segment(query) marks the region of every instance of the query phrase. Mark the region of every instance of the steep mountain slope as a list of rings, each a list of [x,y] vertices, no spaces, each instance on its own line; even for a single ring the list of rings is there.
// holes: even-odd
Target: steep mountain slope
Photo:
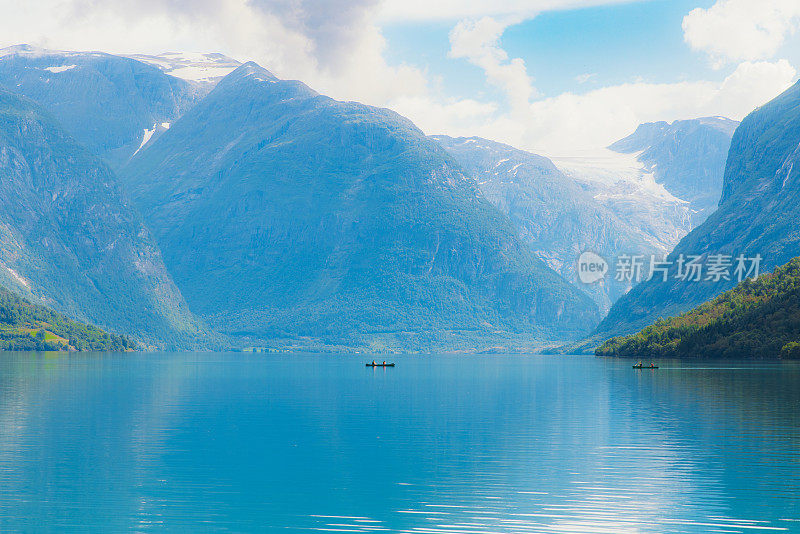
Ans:
[[[116,168],[126,161],[143,145],[163,131],[197,100],[198,90],[192,83],[167,75],[157,67],[128,58],[95,52],[65,52],[40,49],[26,45],[0,49],[0,86],[34,100],[55,117],[71,135]]]
[[[795,258],[786,265],[756,280],[746,279],[733,289],[691,311],[676,317],[659,321],[635,335],[608,340],[595,352],[599,355],[639,358],[724,358],[729,359],[800,358],[800,263],[800,258]]]
[[[322,97],[301,83],[281,80],[251,62],[225,77],[210,94],[124,169],[125,181],[158,240],[171,273],[192,307],[228,333],[264,339],[309,336],[326,343],[369,344],[385,337],[407,348],[435,331],[488,332],[534,332],[559,337],[588,328],[599,315],[593,303],[529,253],[517,237],[507,218],[484,199],[474,182],[443,149],[394,112]]]
[[[135,343],[126,337],[110,334],[92,325],[83,324],[72,320],[46,307],[32,304],[0,286],[0,350],[73,351],[127,351],[136,349]]]
[[[672,123],[662,122],[643,124],[631,135],[611,145],[608,149],[625,154],[635,154],[638,161],[644,165],[645,171],[652,174],[656,183],[660,184],[671,194],[688,202],[691,210],[693,227],[703,222],[717,207],[722,189],[724,170],[732,136],[739,123],[723,117],[707,117],[693,120],[676,121]]]
[[[159,252],[137,213],[120,193],[116,177],[106,166],[62,130],[56,122],[33,102],[0,89],[0,252],[0,283],[61,312],[84,321],[89,321],[115,331],[133,335],[150,343],[180,339],[195,335],[198,327],[166,270]]]
[[[582,284],[576,271],[577,261],[581,253],[588,250],[599,254],[612,263],[621,254],[666,255],[668,245],[639,226],[623,220],[588,193],[576,182],[559,171],[549,159],[502,144],[479,138],[453,138],[446,136],[432,137],[452,154],[465,170],[477,179],[481,190],[488,200],[508,215],[524,242],[553,269],[593,298],[601,310],[607,311],[612,303],[630,288],[629,282],[617,282],[612,274],[593,284]]]
[[[797,223],[800,212],[800,83],[745,118],[733,136],[727,163],[722,194],[718,210],[680,242],[669,258],[673,262],[666,283],[659,279],[640,284],[617,302],[598,329],[596,339],[607,337],[611,334],[631,332],[642,328],[657,318],[676,315],[713,298],[734,285],[736,279],[706,280],[707,272],[702,275],[703,281],[683,281],[677,278],[679,257],[702,256],[696,263],[707,264],[710,256],[719,255],[748,258],[762,256],[762,272],[783,264],[800,253],[800,234]]]

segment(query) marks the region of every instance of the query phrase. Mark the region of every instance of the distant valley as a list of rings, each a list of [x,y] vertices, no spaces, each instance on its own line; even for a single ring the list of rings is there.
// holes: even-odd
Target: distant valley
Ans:
[[[590,296],[604,312],[634,285],[629,281],[615,281],[613,273],[600,282],[588,285],[579,282],[576,271],[578,255],[587,250],[598,254],[612,264],[622,255],[666,256],[680,239],[706,218],[719,201],[726,157],[736,122],[721,118],[706,118],[696,120],[642,125],[630,136],[605,149],[578,156],[551,159],[484,139],[434,136],[478,182],[483,194],[509,217],[525,243],[553,269]]]

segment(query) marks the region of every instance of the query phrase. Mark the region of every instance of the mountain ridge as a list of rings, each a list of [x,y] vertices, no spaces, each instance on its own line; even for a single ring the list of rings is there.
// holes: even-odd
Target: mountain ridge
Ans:
[[[170,76],[155,66],[122,56],[100,52],[76,52],[47,50],[24,44],[0,49],[0,85],[15,93],[24,95],[36,102],[53,115],[72,136],[117,169],[148,141],[162,132],[202,96],[202,91],[187,81]]]

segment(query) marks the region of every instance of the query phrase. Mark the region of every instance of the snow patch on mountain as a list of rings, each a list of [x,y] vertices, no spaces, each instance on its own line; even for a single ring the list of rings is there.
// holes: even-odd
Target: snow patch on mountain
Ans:
[[[605,148],[589,151],[584,151],[568,156],[551,156],[550,158],[559,170],[578,184],[600,204],[625,220],[632,222],[642,229],[651,245],[660,253],[667,253],[693,228],[692,221],[693,211],[687,201],[672,194],[656,181],[654,169],[637,160],[642,152],[620,153]]]
[[[157,126],[155,124],[152,129],[145,129],[143,133],[143,137],[141,142],[138,148],[133,154],[134,156],[149,142],[153,135],[156,130]]]
[[[676,197],[670,193],[660,184],[656,182],[653,168],[648,168],[637,159],[643,151],[627,154],[619,153],[605,148],[596,150],[579,152],[572,156],[564,157],[549,157],[560,170],[578,182],[589,183],[618,190],[622,184],[628,185],[624,189],[634,195],[660,199],[665,202],[688,203],[684,200]]]
[[[169,75],[193,82],[204,84],[214,84],[241,65],[239,61],[217,53],[201,53],[170,52],[154,55],[135,54],[126,57],[156,66]]]
[[[77,67],[78,66],[73,64],[71,65],[55,66],[47,67],[43,70],[46,70],[53,73],[59,73],[67,71]]]

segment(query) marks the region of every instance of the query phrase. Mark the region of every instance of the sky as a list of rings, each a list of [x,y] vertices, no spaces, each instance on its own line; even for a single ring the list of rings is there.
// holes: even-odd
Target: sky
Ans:
[[[317,91],[342,100],[355,100],[392,109],[412,119],[425,133],[485,137],[546,155],[568,155],[605,146],[631,133],[639,123],[720,115],[739,120],[795,83],[800,69],[800,1],[794,0],[150,0],[38,0],[34,2],[0,0],[4,16],[0,21],[0,47],[25,43],[53,49],[155,54],[168,51],[220,52],[241,61],[254,60],[281,78],[302,80]]]

